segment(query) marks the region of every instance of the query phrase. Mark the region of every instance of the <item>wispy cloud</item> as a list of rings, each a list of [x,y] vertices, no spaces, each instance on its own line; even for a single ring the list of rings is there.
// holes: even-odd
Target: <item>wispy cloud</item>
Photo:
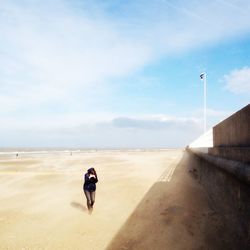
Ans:
[[[227,110],[217,110],[209,108],[208,109],[207,107],[206,112],[207,117],[212,118],[217,118],[221,119],[225,118],[230,115],[231,115],[232,112]],[[204,109],[198,109],[193,112],[192,111],[192,116],[197,117],[203,117],[204,111]]]
[[[116,131],[116,137],[122,131],[133,128],[140,134],[139,138],[143,143],[143,136],[149,139],[160,138],[163,134],[157,134],[159,128],[170,137],[175,140],[169,131],[186,130],[183,128],[197,128],[197,121],[191,118],[159,117],[134,117],[128,115],[116,114],[110,114],[113,110],[107,110],[105,114],[100,114],[102,99],[106,102],[111,102],[113,93],[113,87],[126,82],[119,79],[134,74],[154,62],[169,55],[174,55],[207,46],[213,45],[225,40],[249,34],[250,30],[250,21],[249,17],[250,1],[239,0],[236,6],[235,1],[213,1],[204,3],[197,1],[138,0],[125,2],[119,1],[68,1],[64,0],[48,1],[11,0],[0,2],[0,101],[1,127],[10,134],[16,131],[26,129],[34,132],[39,131],[65,130],[76,132],[92,131],[88,136],[97,137],[108,133],[97,124],[106,124],[106,128],[109,132]],[[231,74],[227,80],[231,90],[240,89],[231,82],[240,78],[242,83],[241,88],[249,92],[249,87],[241,74],[248,74],[249,68]],[[155,131],[150,135],[145,135],[148,129]],[[123,139],[129,143],[125,136],[130,131],[123,134]],[[20,135],[20,140],[27,137]],[[114,103],[106,106],[113,107]],[[149,82],[146,78],[145,85]]]
[[[224,76],[224,80],[226,85],[226,89],[227,89],[231,92],[237,94],[250,94],[250,67],[244,67],[240,69],[235,69],[233,70],[228,74]]]
[[[33,117],[20,120],[11,117],[7,119],[0,119],[0,133],[2,142],[6,146],[41,146],[56,146],[97,147],[177,147],[186,145],[197,137],[200,133],[202,129],[202,121],[197,118],[173,117],[165,115],[143,115],[135,117],[122,116],[122,117],[112,114],[77,114],[42,117],[37,116],[35,120]]]
[[[80,16],[71,9],[62,1],[56,1],[55,4],[43,4],[40,6],[15,1],[2,3],[0,7],[2,15],[0,16],[1,36],[0,59],[1,81],[1,93],[5,95],[6,102],[11,102],[14,98],[18,105],[23,106],[24,103],[33,104],[47,103],[57,99],[63,102],[74,98],[74,94],[82,90],[82,97],[79,101],[81,102],[89,93],[94,88],[100,88],[100,84],[111,77],[121,76],[131,73],[139,67],[142,67],[148,59],[150,53],[149,49],[143,45],[137,45],[134,41],[119,34],[115,25],[104,19],[91,19],[84,16]]]
[[[121,128],[142,129],[156,130],[161,129],[168,129],[172,127],[179,128],[185,128],[192,127],[193,129],[197,129],[197,127],[200,127],[200,120],[196,118],[171,117],[163,115],[152,115],[154,116],[143,117],[137,118],[139,117],[118,117],[114,119],[113,118],[112,124],[116,127]]]
[[[121,77],[132,73],[159,58],[169,54],[178,53],[213,43],[249,32],[250,26],[248,11],[250,7],[250,2],[244,1],[238,1],[237,8],[233,8],[235,1],[216,1],[204,4],[193,1],[171,3],[167,1],[131,1],[116,8],[119,13],[108,11],[113,6],[105,5],[100,2],[86,1],[82,6],[77,6],[75,2],[61,1],[43,1],[43,3],[24,1],[2,1],[0,7],[1,13],[0,18],[1,40],[0,51],[1,91],[6,103],[11,102],[15,99],[13,107],[29,106],[55,103],[74,100],[84,105],[85,96],[93,95],[92,88],[101,88],[101,85],[109,79],[115,77]],[[83,98],[78,97],[79,90],[82,92]]]

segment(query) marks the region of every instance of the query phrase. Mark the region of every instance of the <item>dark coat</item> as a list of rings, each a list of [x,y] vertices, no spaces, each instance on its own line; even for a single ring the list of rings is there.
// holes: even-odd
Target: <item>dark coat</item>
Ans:
[[[83,189],[87,191],[92,192],[96,191],[96,184],[98,181],[97,175],[96,178],[92,177],[90,179],[90,174],[88,173],[85,174]]]

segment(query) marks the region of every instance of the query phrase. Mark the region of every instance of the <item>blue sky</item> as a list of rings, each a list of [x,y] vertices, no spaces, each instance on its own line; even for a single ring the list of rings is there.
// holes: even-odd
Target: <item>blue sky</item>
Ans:
[[[207,113],[208,127],[211,127],[229,115],[248,104],[250,99],[250,2],[238,0],[215,0],[210,2],[194,0],[159,0],[153,1],[145,0],[123,1],[68,1],[64,0],[42,1],[0,1],[0,125],[1,147],[26,147],[30,146],[43,147],[47,146],[80,147],[184,147],[203,132],[203,84],[199,78],[200,72],[207,71]]]

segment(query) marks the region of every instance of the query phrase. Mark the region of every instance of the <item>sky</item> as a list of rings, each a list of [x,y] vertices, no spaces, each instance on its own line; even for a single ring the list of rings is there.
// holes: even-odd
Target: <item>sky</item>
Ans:
[[[152,1],[148,0],[56,0],[52,1],[20,0],[0,0],[0,147],[54,147],[99,148],[159,148],[184,147],[203,133],[203,83],[199,77],[202,72],[207,72],[207,128],[209,129],[250,102],[250,1],[244,0],[156,0]]]

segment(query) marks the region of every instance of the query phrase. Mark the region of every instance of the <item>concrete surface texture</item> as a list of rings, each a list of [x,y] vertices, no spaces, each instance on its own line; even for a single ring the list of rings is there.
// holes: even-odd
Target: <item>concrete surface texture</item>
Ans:
[[[203,186],[209,195],[211,204],[215,211],[220,214],[226,229],[223,236],[227,241],[231,241],[231,246],[225,245],[220,249],[233,249],[248,250],[250,245],[250,186],[244,181],[240,180],[228,172],[213,164],[205,158],[201,157],[189,150],[187,150],[188,156],[187,164],[191,169],[191,171],[197,179]],[[218,160],[222,159],[223,158],[218,158]],[[219,234],[218,237],[222,237]]]
[[[213,128],[213,136],[214,146],[239,146],[250,147],[250,104],[249,104],[243,108],[217,125]]]
[[[220,157],[227,159],[238,161],[245,163],[250,164],[250,147],[214,147],[212,148],[208,148],[208,154]]]
[[[230,248],[224,244],[223,249],[238,249],[245,250],[250,249],[250,164],[250,105],[248,105],[217,125],[213,129],[213,147],[208,147],[202,150],[202,148],[188,148],[186,151],[188,155],[188,159],[186,164],[190,167],[192,172],[203,186],[209,195],[212,206],[222,216],[224,224],[227,229],[224,236],[231,244]]]

